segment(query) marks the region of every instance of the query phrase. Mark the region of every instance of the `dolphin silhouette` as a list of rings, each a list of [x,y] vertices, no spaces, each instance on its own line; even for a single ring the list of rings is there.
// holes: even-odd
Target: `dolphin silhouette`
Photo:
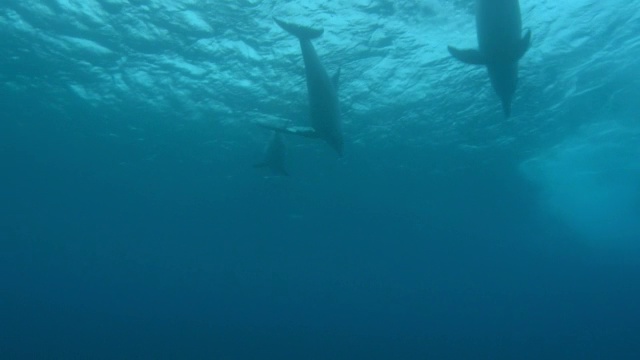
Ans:
[[[263,161],[254,165],[255,168],[267,167],[275,174],[287,176],[289,175],[285,165],[286,149],[282,134],[280,132],[274,131],[270,140],[265,149]]]
[[[486,66],[491,83],[496,93],[500,97],[504,113],[507,118],[511,115],[511,102],[517,86],[518,76],[518,61],[526,52],[530,45],[531,33],[528,29],[522,37],[522,30],[520,8],[518,0],[476,0],[476,22],[478,45],[478,49],[459,49],[448,45],[449,53],[457,59],[465,63]]]
[[[283,29],[298,38],[302,52],[305,67],[306,79],[310,109],[311,127],[288,127],[282,128],[266,124],[259,124],[265,127],[278,131],[306,137],[322,139],[326,142],[342,157],[343,151],[343,138],[341,126],[339,103],[337,93],[338,89],[339,69],[333,77],[329,77],[318,56],[310,40],[322,35],[324,30],[307,27],[289,23],[274,18],[275,22]]]

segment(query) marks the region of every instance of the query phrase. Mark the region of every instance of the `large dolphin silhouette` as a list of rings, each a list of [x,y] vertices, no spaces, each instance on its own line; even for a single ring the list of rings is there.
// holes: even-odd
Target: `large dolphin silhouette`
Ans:
[[[260,125],[274,130],[312,138],[324,139],[341,157],[343,153],[343,137],[341,127],[339,104],[337,95],[340,70],[330,79],[319,58],[310,40],[322,35],[324,30],[311,28],[285,22],[274,17],[275,22],[282,28],[299,39],[305,66],[306,78],[310,110],[311,127],[288,127],[282,128],[262,123]]]
[[[254,165],[254,167],[267,167],[275,174],[287,176],[289,175],[286,169],[285,163],[286,149],[281,132],[274,131],[274,132],[270,140],[265,149],[263,161]]]
[[[528,49],[530,44],[531,33],[528,29],[522,38],[522,30],[520,9],[518,0],[476,0],[476,24],[479,49],[458,49],[449,45],[448,50],[452,56],[465,63],[486,66],[493,88],[501,100],[505,116],[509,117],[511,113],[511,102],[517,86],[518,76],[518,62]]]

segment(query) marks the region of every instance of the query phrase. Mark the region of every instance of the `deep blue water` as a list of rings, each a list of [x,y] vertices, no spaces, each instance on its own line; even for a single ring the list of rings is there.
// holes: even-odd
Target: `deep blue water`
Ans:
[[[325,5],[291,1],[281,6],[269,1],[220,2],[60,1],[9,1],[0,5],[0,235],[0,359],[640,359],[640,124],[638,116],[640,2],[624,1],[626,8],[604,11],[591,1],[570,1],[563,5],[522,0],[523,20],[534,34],[535,44],[523,60],[513,119],[505,120],[483,70],[463,67],[446,56],[447,37],[423,42],[414,32],[441,36],[471,19],[469,2],[447,1],[408,2],[339,2]],[[328,69],[344,63],[340,100],[344,111],[346,152],[341,160],[324,143],[287,137],[289,177],[276,177],[253,167],[269,135],[250,121],[265,117],[305,122],[306,91],[298,46],[271,22],[272,13],[325,23],[325,36],[315,44]],[[364,50],[335,33],[358,34],[375,20],[384,23],[393,42],[373,42]],[[474,43],[473,22],[455,36]],[[582,22],[565,14],[579,14],[590,20]],[[590,42],[579,37],[593,27]],[[105,46],[101,50],[77,38]],[[209,50],[197,50],[200,38]],[[575,29],[561,31],[566,21]],[[266,29],[274,38],[260,37]]]

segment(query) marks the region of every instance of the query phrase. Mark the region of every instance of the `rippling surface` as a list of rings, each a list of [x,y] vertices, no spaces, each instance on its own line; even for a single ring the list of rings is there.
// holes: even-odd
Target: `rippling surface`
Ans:
[[[446,50],[447,44],[475,46],[475,29],[470,2],[436,1],[405,2],[371,1],[298,2],[252,1],[225,2],[219,1],[10,1],[1,6],[0,23],[3,34],[2,74],[4,91],[33,92],[46,96],[51,107],[62,108],[80,98],[98,108],[121,109],[136,103],[184,122],[194,119],[245,126],[253,119],[273,116],[293,121],[305,116],[304,82],[297,42],[274,25],[272,15],[296,22],[325,27],[325,35],[314,43],[329,71],[343,67],[340,95],[348,139],[372,142],[384,141],[390,131],[406,138],[408,126],[415,144],[460,143],[476,146],[497,146],[514,139],[552,137],[569,117],[584,116],[584,108],[575,104],[587,103],[597,112],[614,105],[638,89],[633,79],[640,66],[635,55],[639,51],[640,9],[638,1],[522,1],[523,25],[533,31],[533,45],[521,62],[521,82],[514,105],[514,120],[502,120],[497,99],[490,88],[484,69],[464,66],[451,59]]]

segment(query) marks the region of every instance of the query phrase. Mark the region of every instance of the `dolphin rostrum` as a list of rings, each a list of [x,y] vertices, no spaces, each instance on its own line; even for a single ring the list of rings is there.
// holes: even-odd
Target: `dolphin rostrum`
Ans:
[[[517,86],[518,76],[518,62],[528,49],[530,44],[531,33],[528,29],[522,37],[522,29],[520,9],[518,0],[476,0],[476,22],[478,49],[459,49],[451,46],[447,47],[451,55],[464,63],[486,66],[493,88],[501,100],[504,114],[508,118],[511,113],[511,102]]]

